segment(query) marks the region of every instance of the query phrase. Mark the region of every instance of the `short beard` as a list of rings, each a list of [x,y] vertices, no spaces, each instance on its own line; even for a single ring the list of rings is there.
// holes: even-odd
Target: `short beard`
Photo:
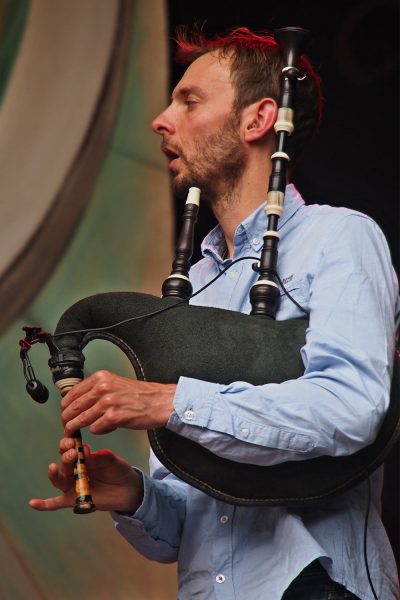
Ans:
[[[189,187],[200,187],[202,199],[207,199],[212,208],[221,202],[232,201],[235,195],[235,189],[242,176],[247,164],[247,158],[238,131],[239,116],[233,115],[228,118],[220,130],[201,139],[194,140],[193,158],[189,158],[181,151],[180,158],[187,168],[187,173],[181,176],[176,174],[172,181],[173,193],[180,198],[186,197]]]

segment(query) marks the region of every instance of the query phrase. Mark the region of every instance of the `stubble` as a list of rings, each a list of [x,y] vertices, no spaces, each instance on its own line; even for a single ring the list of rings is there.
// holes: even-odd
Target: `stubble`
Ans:
[[[233,203],[235,196],[235,191],[246,167],[247,157],[238,132],[238,116],[234,115],[227,118],[221,129],[214,133],[193,140],[193,149],[189,155],[180,150],[180,159],[186,168],[183,174],[175,174],[172,181],[173,193],[182,198],[186,197],[189,187],[195,186],[200,188],[202,198],[208,201],[212,208],[222,203]]]

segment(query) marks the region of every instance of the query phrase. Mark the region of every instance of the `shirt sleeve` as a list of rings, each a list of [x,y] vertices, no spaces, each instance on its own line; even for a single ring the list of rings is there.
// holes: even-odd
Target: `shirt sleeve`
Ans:
[[[354,453],[374,440],[388,406],[394,344],[395,311],[398,306],[398,290],[387,244],[379,227],[370,218],[350,212],[331,229],[329,240],[324,241],[314,271],[307,274],[309,321],[305,346],[300,350],[306,371],[300,378],[279,384],[252,385],[241,381],[223,385],[183,377],[179,380],[174,403],[175,411],[166,426],[177,433],[201,444],[217,455],[233,460],[268,466],[282,462],[312,458],[322,455],[340,456]]]
[[[118,532],[140,553],[146,557],[157,562],[168,563],[176,561],[180,544],[181,532],[186,510],[186,493],[187,485],[166,470],[151,452],[150,461],[150,476],[138,471],[142,475],[144,490],[143,502],[133,515],[113,511],[111,514]]]

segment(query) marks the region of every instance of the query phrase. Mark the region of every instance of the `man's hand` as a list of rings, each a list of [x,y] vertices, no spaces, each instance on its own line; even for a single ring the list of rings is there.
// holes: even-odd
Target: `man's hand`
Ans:
[[[160,427],[165,425],[173,411],[173,401],[176,384],[163,384],[139,381],[119,376],[107,371],[97,371],[70,390],[62,400],[62,417],[66,438],[75,431],[83,427],[88,427],[93,434],[104,434],[112,431],[119,427],[142,430]]]
[[[141,504],[143,495],[143,484],[140,476],[125,460],[108,450],[91,453],[86,444],[84,448],[86,465],[90,479],[91,494],[97,509],[106,511],[115,510],[134,513]],[[56,510],[75,506],[75,481],[73,475],[74,463],[77,458],[77,452],[74,447],[74,440],[70,438],[65,438],[60,441],[61,467],[54,463],[49,464],[48,477],[53,486],[62,491],[62,495],[44,499],[37,498],[30,500],[29,505],[36,510],[43,511]]]

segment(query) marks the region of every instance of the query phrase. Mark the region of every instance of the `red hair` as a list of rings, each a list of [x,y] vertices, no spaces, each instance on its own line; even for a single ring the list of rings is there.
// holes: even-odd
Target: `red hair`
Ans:
[[[204,54],[211,52],[217,52],[219,56],[230,61],[231,78],[235,93],[235,111],[239,113],[247,106],[265,97],[270,97],[279,102],[282,69],[285,65],[278,45],[269,31],[253,32],[243,27],[234,29],[226,35],[217,35],[209,40],[199,31],[190,31],[185,27],[179,27],[176,32],[177,53],[176,58],[179,63],[189,64]],[[297,84],[294,117],[294,131],[288,141],[288,150],[292,165],[307,143],[315,133],[321,120],[323,99],[320,78],[305,55],[301,56],[298,67],[308,76]]]

